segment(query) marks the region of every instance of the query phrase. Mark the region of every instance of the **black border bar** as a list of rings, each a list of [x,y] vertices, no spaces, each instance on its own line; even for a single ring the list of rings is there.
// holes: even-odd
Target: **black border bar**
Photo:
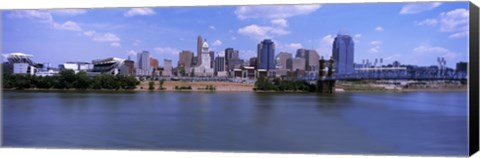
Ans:
[[[469,59],[469,94],[469,152],[470,156],[479,151],[479,147],[479,88],[479,67],[480,69],[479,60],[479,8],[474,4],[470,1],[469,10],[469,48],[470,52]]]

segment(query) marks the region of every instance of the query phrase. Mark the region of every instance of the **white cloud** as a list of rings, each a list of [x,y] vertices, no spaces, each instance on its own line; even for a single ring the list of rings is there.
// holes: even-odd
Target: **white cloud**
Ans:
[[[218,46],[222,45],[222,42],[219,40],[215,40],[212,44],[212,46]]]
[[[154,51],[160,54],[167,55],[178,55],[180,51],[179,49],[168,47],[157,47],[153,49],[155,50]]]
[[[469,11],[465,9],[457,9],[447,12],[442,12],[439,17],[440,25],[440,31],[444,32],[448,32],[463,31],[468,30],[469,18]]]
[[[51,13],[61,15],[79,15],[84,14],[88,11],[85,9],[59,9],[55,10],[50,10]]]
[[[455,33],[449,36],[449,38],[459,38],[468,37],[469,35],[469,31],[465,31],[461,32]]]
[[[426,19],[424,20],[419,22],[415,22],[417,25],[422,26],[436,26],[438,22],[437,19]]]
[[[354,38],[358,38],[362,37],[362,34],[356,34],[355,33]]]
[[[112,33],[108,33],[102,34],[92,30],[88,30],[90,31],[84,31],[83,34],[84,35],[87,37],[91,38],[93,41],[98,42],[109,42],[111,47],[121,47],[121,46],[120,42],[119,44],[120,38],[116,36],[116,35]],[[138,40],[135,40],[134,45],[137,41],[139,43],[142,41]]]
[[[127,55],[135,55],[133,56],[137,55],[137,52],[133,50],[129,50],[125,52],[127,52]]]
[[[140,40],[136,40],[131,44],[134,46],[138,46],[143,42]]]
[[[375,30],[381,32],[385,30],[380,26],[379,26],[375,28]]]
[[[33,19],[38,20],[42,22],[47,22],[49,23],[54,22],[52,15],[51,16],[50,12],[45,11],[29,10],[20,10],[16,11],[13,11],[8,14],[7,17],[12,18],[16,18],[21,19],[25,18],[26,19]]]
[[[47,11],[27,10],[23,10],[19,11],[12,11],[9,15],[8,13],[7,17],[12,18],[27,19],[31,19],[36,20],[40,22],[49,24],[49,25],[55,29],[61,30],[76,31],[80,31],[83,29],[75,22],[70,20],[63,23],[59,23],[55,21],[51,13],[54,12],[61,12],[59,13],[66,12],[72,12],[74,11],[59,10]],[[73,13],[68,14],[72,16]]]
[[[416,3],[411,3],[404,5],[399,13],[400,14],[414,14],[426,11],[431,10],[441,5],[443,3],[438,2],[428,3],[414,2]]]
[[[95,34],[92,38],[92,40],[99,42],[119,42],[120,40],[121,39],[114,34],[112,33],[106,33],[104,34]]]
[[[377,53],[381,52],[381,49],[379,45],[377,45],[369,49],[369,52],[372,53]]]
[[[371,41],[370,44],[373,45],[379,45],[383,44],[383,41]]]
[[[368,52],[373,53],[379,53],[383,50],[381,50],[381,46],[383,43],[383,41],[371,41],[370,44],[374,46],[368,50]]]
[[[288,25],[288,24],[287,20],[286,20],[282,18],[278,18],[280,19],[275,19],[271,20],[271,22],[274,26],[283,27],[287,27]]]
[[[238,33],[243,35],[248,36],[255,39],[260,40],[266,38],[271,38],[275,36],[277,36],[286,35],[290,33],[289,31],[285,30],[282,28],[277,28],[266,26],[260,26],[253,24],[252,25],[246,26],[242,28],[238,29]]]
[[[321,7],[321,5],[267,5],[269,6],[263,5],[265,6],[243,6],[237,7],[237,8],[234,13],[238,16],[236,17],[242,20],[253,18],[286,18],[299,15],[304,15],[309,14],[315,11]]]
[[[323,37],[320,40],[319,55],[324,57],[325,59],[329,59],[332,53],[332,48],[335,37],[334,35],[327,35]]]
[[[68,21],[62,24],[54,23],[53,22],[53,27],[56,29],[61,30],[78,31],[82,31],[82,29],[76,22],[70,21]]]
[[[213,30],[217,28],[214,26],[208,26],[210,27],[208,28]]]
[[[285,47],[286,49],[296,51],[298,49],[303,48],[303,45],[300,43],[288,43],[290,44],[286,44]]]
[[[236,40],[238,38],[234,37],[231,37],[232,40]]]
[[[434,27],[438,25],[439,27],[439,31],[442,32],[447,32],[451,33],[454,32],[448,37],[453,38],[457,38],[468,37],[469,31],[469,11],[466,9],[460,8],[458,9],[452,10],[447,12],[443,12],[436,18],[427,19],[420,22],[415,22],[418,24],[416,25],[425,26],[430,26]]]
[[[384,61],[393,61],[400,60],[398,59],[402,56],[399,54],[396,54],[383,58]]]
[[[353,39],[356,44],[359,43],[360,43],[360,39],[362,36],[362,34],[358,33],[356,34],[355,34]]]
[[[134,8],[130,9],[126,12],[124,14],[125,17],[129,17],[141,15],[141,16],[144,15],[151,15],[155,14],[155,11],[153,9],[149,8]]]
[[[89,30],[91,31],[87,31],[83,32],[83,36],[84,35],[88,37],[91,37],[97,33],[95,31]]]
[[[121,46],[120,43],[116,42],[114,42],[110,44],[110,46],[115,47],[120,47]]]
[[[437,46],[432,46],[428,44],[424,43],[413,49],[414,54],[417,55],[427,55],[436,54],[440,56],[444,57],[448,59],[452,59],[456,57],[457,55],[457,53],[445,48]]]

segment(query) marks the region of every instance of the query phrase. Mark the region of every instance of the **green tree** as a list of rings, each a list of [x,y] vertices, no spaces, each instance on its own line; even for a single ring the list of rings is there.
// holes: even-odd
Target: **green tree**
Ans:
[[[86,72],[81,72],[77,73],[75,77],[75,81],[73,83],[73,87],[76,89],[88,89],[90,86],[91,82],[92,82],[90,78],[87,74]]]
[[[149,83],[149,88],[147,89],[151,90],[154,90],[154,83],[155,82],[151,81]]]
[[[161,90],[164,90],[166,88],[163,87],[165,80],[166,79],[161,79],[159,82],[159,87],[160,85],[159,89]]]

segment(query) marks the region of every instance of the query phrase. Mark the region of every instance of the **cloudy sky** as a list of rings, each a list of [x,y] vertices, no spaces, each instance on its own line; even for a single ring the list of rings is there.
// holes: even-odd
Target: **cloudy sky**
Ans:
[[[171,7],[153,8],[124,8],[49,10],[19,10],[2,12],[2,54],[20,52],[34,55],[34,62],[48,62],[55,65],[68,61],[88,61],[101,58],[114,57],[135,59],[134,53],[147,50],[163,64],[163,59],[173,59],[175,66],[178,59],[178,53],[182,50],[196,51],[196,41],[198,34],[206,38],[211,48],[218,53],[229,47],[240,50],[240,57],[246,59],[256,55],[256,45],[264,38],[272,38],[276,45],[276,53],[283,51],[294,53],[297,48],[316,49],[321,56],[330,58],[333,39],[339,32],[349,33],[355,39],[355,62],[360,63],[365,59],[383,58],[385,63],[390,63],[396,60],[406,64],[429,65],[437,65],[437,57],[446,57],[448,67],[453,67],[456,62],[468,60],[468,2],[446,2],[444,3],[389,3],[298,5],[253,6]]]

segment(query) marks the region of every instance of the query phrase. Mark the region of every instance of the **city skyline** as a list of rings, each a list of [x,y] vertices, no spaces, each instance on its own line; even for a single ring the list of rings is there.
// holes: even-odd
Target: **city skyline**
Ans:
[[[275,55],[281,52],[295,53],[298,48],[315,49],[321,57],[330,58],[333,41],[337,33],[346,33],[351,35],[355,43],[355,63],[361,63],[363,59],[383,58],[385,63],[392,63],[395,59],[404,64],[427,65],[437,65],[436,57],[446,57],[448,67],[454,67],[457,62],[467,61],[468,31],[468,2],[448,2],[444,3],[397,3],[294,5],[260,6],[238,6],[180,7],[139,8],[91,9],[2,11],[4,53],[20,52],[34,55],[33,60],[37,62],[48,62],[55,65],[68,61],[89,61],[100,58],[117,57],[127,59],[129,55],[134,58],[133,52],[139,53],[145,50],[151,52],[151,56],[160,60],[171,59],[176,67],[180,51],[187,50],[197,54],[197,37],[200,35],[207,40],[213,51],[220,53],[230,47],[239,50],[240,59],[247,60],[257,55],[256,46],[265,38],[271,38],[275,43]]]

